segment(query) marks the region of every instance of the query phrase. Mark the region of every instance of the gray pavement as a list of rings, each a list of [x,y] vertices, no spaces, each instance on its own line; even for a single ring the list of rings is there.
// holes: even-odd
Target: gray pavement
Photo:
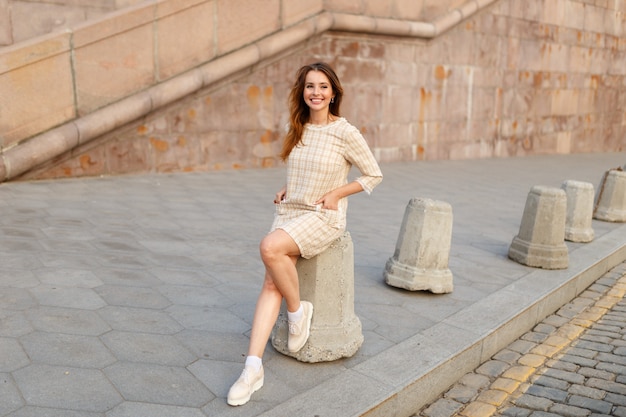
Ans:
[[[436,401],[421,410],[415,417],[557,417],[561,416],[576,417],[626,416],[626,319],[626,262],[617,266],[605,274],[580,295],[509,345],[475,370],[465,375]]]
[[[227,391],[242,369],[254,306],[263,274],[257,246],[272,221],[274,192],[285,182],[283,169],[131,176],[0,184],[0,416],[122,417],[163,416],[408,416],[438,398],[445,390],[578,295],[626,257],[626,224],[593,221],[596,238],[587,244],[568,243],[571,264],[567,270],[548,271],[526,267],[507,259],[507,248],[518,231],[527,193],[533,185],[556,186],[569,178],[598,185],[605,170],[626,164],[626,153],[537,156],[522,158],[382,164],[385,179],[370,197],[362,194],[351,197],[347,224],[355,246],[355,309],[362,322],[365,342],[354,357],[322,364],[304,364],[275,352],[269,345],[265,358],[265,385],[246,406],[231,408],[224,402]],[[386,286],[382,278],[385,262],[393,253],[406,203],[415,196],[446,201],[452,205],[454,218],[450,267],[454,276],[454,292],[444,295],[404,291]]]

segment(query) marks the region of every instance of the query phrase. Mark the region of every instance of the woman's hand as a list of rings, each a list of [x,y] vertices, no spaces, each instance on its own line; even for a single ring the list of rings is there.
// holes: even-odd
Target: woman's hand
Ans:
[[[340,197],[336,192],[331,191],[318,200],[314,204],[316,205],[321,204],[323,209],[338,210],[338,204]]]
[[[286,187],[285,185],[280,191],[275,194],[274,204],[279,204],[285,199],[286,193]]]
[[[363,191],[362,185],[357,181],[352,181],[352,182],[335,189],[329,192],[322,197],[314,203],[316,205],[321,204],[323,209],[336,210],[339,208],[338,204],[341,199],[349,196],[356,193]]]

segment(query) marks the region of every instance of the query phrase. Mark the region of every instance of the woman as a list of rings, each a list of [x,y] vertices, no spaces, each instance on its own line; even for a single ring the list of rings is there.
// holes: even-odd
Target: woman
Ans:
[[[365,140],[357,129],[339,115],[343,92],[338,77],[330,66],[324,63],[316,63],[300,68],[289,98],[290,112],[290,126],[280,156],[283,161],[287,161],[287,185],[275,194],[276,216],[270,232],[260,243],[260,254],[266,269],[264,283],[258,299],[253,321],[248,354],[243,372],[228,393],[228,405],[242,405],[249,401],[252,393],[263,387],[264,375],[261,358],[279,313],[282,299],[286,301],[289,327],[288,350],[295,353],[304,346],[309,336],[313,307],[312,303],[300,300],[296,262],[299,257],[310,258],[320,253],[344,233],[348,196],[363,191],[369,192],[382,181],[382,173]],[[351,182],[346,179],[352,164],[360,170],[362,176]]]

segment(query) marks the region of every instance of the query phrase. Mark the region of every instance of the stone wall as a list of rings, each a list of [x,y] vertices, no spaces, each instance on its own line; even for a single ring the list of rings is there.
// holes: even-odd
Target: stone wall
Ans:
[[[8,45],[69,28],[86,21],[101,17],[111,12],[139,4],[144,0],[0,0],[0,45]],[[441,15],[462,5],[467,0],[412,0],[380,1],[326,0],[323,4],[327,10],[388,18],[421,21],[427,21],[432,20]],[[306,15],[306,9],[302,10],[303,2],[291,0],[281,0],[285,8],[298,9]],[[298,13],[292,14],[288,12],[293,23],[299,19]],[[322,6],[322,1],[316,0],[316,7]]]
[[[13,43],[12,27],[11,20],[11,15],[9,5],[9,0],[0,0],[0,46],[4,45],[8,45]]]
[[[280,0],[261,1],[235,0],[163,0],[144,2],[73,27],[0,49],[0,147],[6,149],[55,126],[92,113],[96,110],[131,96],[149,87],[234,51],[256,40],[280,31],[283,26],[313,16],[321,11],[321,1],[289,0],[283,7]]]
[[[142,0],[11,0],[0,0],[0,45],[9,45],[15,42],[20,42],[61,30],[92,19],[100,17],[113,11],[139,3]]]
[[[343,13],[357,14],[385,18],[418,21],[432,21],[441,16],[451,11],[461,8],[469,3],[467,0],[394,0],[390,1],[384,0],[378,1],[364,0],[366,1],[344,0],[325,0],[324,5],[325,9]],[[475,2],[477,7],[482,3],[488,3],[484,1],[482,2]]]
[[[28,101],[16,119],[3,119],[3,62],[0,48],[0,140],[6,149],[48,126],[90,114],[196,65],[246,49],[257,38],[265,41],[257,50],[266,57],[239,67],[188,95],[114,129],[98,128],[103,133],[88,142],[77,141],[70,151],[55,156],[21,178],[44,178],[141,172],[167,172],[277,166],[276,156],[287,118],[286,98],[297,67],[314,60],[325,60],[334,65],[347,91],[342,113],[363,132],[379,161],[504,157],[543,153],[623,151],[626,146],[626,38],[623,33],[625,1],[562,0],[436,1],[264,1],[261,9],[244,0],[189,1],[183,6],[161,1],[157,25],[153,24],[154,9],[136,6],[113,26],[109,20],[72,30],[74,79],[62,77],[63,71],[56,71],[56,85],[38,84],[39,100],[46,117],[26,111],[35,103]],[[390,36],[400,32],[394,24],[403,24],[408,33],[426,28],[423,20],[404,21],[397,16],[412,16],[416,19],[456,19],[450,30],[437,32],[437,23],[423,35]],[[45,65],[51,67],[64,65],[70,52],[63,40],[67,33],[48,38],[49,50],[57,48]],[[293,44],[285,40],[295,33],[304,40]],[[268,34],[284,32],[284,38],[267,38]],[[204,70],[205,78],[224,66]],[[43,65],[41,60],[21,68]],[[82,129],[77,121],[72,131]]]

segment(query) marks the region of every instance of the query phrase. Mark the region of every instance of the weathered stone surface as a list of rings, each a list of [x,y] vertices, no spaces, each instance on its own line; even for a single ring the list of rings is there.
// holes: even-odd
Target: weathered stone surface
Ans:
[[[547,269],[562,269],[567,268],[569,259],[568,254],[568,249],[564,242],[565,232],[565,222],[567,201],[565,191],[561,189],[544,186],[534,186],[529,193],[527,199],[518,235],[513,240],[508,253],[509,258],[519,263],[529,266]]]
[[[626,222],[626,172],[620,169],[606,171],[602,183],[598,189],[598,194],[596,200],[596,205],[594,214],[594,218],[600,220],[614,222]]]
[[[292,0],[287,2],[281,2],[282,24],[285,26],[295,23],[304,18],[307,18],[322,11],[324,7],[323,0]]]
[[[161,172],[270,167],[278,165],[274,143],[283,138],[287,112],[287,98],[296,69],[313,58],[330,62],[336,69],[346,92],[341,111],[363,133],[379,162],[503,157],[541,154],[622,151],[626,144],[626,124],[605,122],[613,118],[616,88],[624,84],[626,61],[619,53],[620,7],[608,1],[592,7],[576,2],[546,5],[540,0],[486,7],[490,1],[467,2],[459,0],[382,0],[374,2],[303,0],[280,1],[170,0],[151,2],[132,0],[12,1],[0,0],[0,39],[9,35],[1,7],[11,2],[12,26],[26,23],[45,37],[13,40],[16,45],[0,49],[0,98],[0,142],[2,147],[21,146],[26,140],[99,109],[151,90],[154,86],[198,70],[203,76],[203,85],[173,101],[154,100],[151,110],[130,121],[116,120],[111,112],[102,123],[112,128],[85,147],[70,149],[27,172],[25,179],[117,174],[121,172]],[[129,160],[119,161],[121,153],[110,149],[129,150]]]
[[[410,290],[426,290],[436,293],[448,293],[453,291],[453,276],[448,267],[452,228],[452,208],[448,203],[429,199],[412,198],[406,208],[394,255],[388,260],[384,273],[386,283],[393,286]]]
[[[8,148],[28,137],[66,122],[75,117],[74,108],[74,98],[72,88],[71,58],[70,45],[72,36],[68,33],[60,32],[41,38],[37,44],[26,44],[19,48],[14,47],[4,48],[0,53],[0,147]]]
[[[361,323],[354,311],[354,264],[353,245],[350,235],[347,231],[342,237],[337,240],[324,252],[310,259],[299,259],[297,266],[299,276],[301,299],[310,301],[314,307],[310,336],[307,343],[299,352],[292,353],[287,350],[288,328],[286,313],[284,307],[274,328],[271,340],[273,346],[280,352],[303,362],[317,362],[330,361],[354,355],[364,341]]]
[[[173,8],[169,2],[157,3],[157,12],[159,16],[155,29],[158,47],[156,51],[158,64],[158,77],[160,81],[185,71],[211,59],[215,56],[213,45],[215,41],[213,24],[214,16],[214,4],[205,2],[186,8]],[[185,45],[184,49],[181,45]]]
[[[247,0],[217,0],[217,47],[218,53],[225,53],[230,51],[268,35],[280,28],[280,2],[277,0],[272,0],[261,2],[251,2]]]
[[[76,86],[75,90],[77,106],[77,112],[81,115],[86,115],[102,107],[134,94],[155,83],[155,47],[153,27],[154,7],[150,4],[135,8],[124,15],[125,19],[121,19],[116,15],[73,29],[73,68]]]
[[[0,0],[0,46],[5,45],[9,45],[13,42],[12,31],[11,18],[9,4],[9,0]]]
[[[565,191],[567,200],[567,211],[565,229],[565,239],[569,241],[578,242],[589,242],[593,240],[595,235],[592,226],[593,205],[594,197],[594,187],[590,183],[571,180],[567,180],[562,185],[562,189]]]

